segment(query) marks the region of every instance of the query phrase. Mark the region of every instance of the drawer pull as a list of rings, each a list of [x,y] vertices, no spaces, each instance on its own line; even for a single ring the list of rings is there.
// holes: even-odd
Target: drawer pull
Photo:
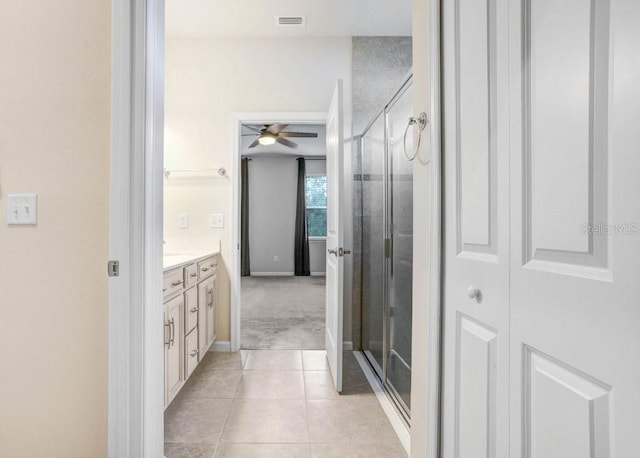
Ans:
[[[171,285],[173,286],[177,286],[182,284],[184,282],[180,281],[175,281],[174,283],[173,281]]]
[[[203,267],[202,270],[203,271],[205,272],[209,270],[208,268]]]
[[[196,313],[198,312],[198,308],[194,307],[195,308],[191,308],[190,311],[192,313]]]
[[[190,276],[192,278],[197,277],[197,273],[191,273]]]
[[[194,350],[190,352],[190,357],[194,357],[198,354],[198,350]]]
[[[167,288],[163,288],[163,292],[166,292]]]
[[[214,268],[215,266],[216,268],[216,264],[211,264],[210,267]]]

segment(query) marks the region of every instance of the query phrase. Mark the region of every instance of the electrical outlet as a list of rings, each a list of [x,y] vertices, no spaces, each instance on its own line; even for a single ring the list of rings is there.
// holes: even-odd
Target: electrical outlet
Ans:
[[[189,215],[186,213],[182,213],[178,214],[178,228],[181,229],[187,229],[189,225]]]
[[[7,199],[6,216],[7,224],[12,225],[36,225],[37,221],[37,199],[36,194],[8,194]]]
[[[224,218],[223,214],[210,214],[210,217],[209,222],[210,228],[223,228],[224,226]]]

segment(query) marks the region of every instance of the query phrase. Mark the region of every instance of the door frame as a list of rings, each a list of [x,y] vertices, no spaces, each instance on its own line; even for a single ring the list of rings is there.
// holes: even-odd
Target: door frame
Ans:
[[[231,269],[229,275],[230,281],[230,351],[239,351],[241,343],[241,258],[240,254],[241,232],[241,172],[240,168],[241,150],[241,132],[242,124],[249,124],[254,123],[258,124],[271,123],[296,124],[326,124],[327,112],[246,112],[246,113],[233,113],[232,128],[234,145],[231,177],[232,183],[232,221],[235,226],[232,236],[232,247],[236,248],[232,250]]]
[[[164,105],[164,0],[143,0],[138,2],[111,0],[112,8],[111,170],[110,197],[109,258],[120,262],[120,276],[110,279],[108,289],[108,381],[107,456],[115,458],[164,456],[163,387],[157,382],[163,379],[164,356],[160,344],[162,340],[161,288],[162,276],[163,159],[162,154]],[[428,348],[428,352],[415,352],[422,357],[414,367],[427,372],[420,375],[421,402],[423,411],[420,425],[427,438],[415,443],[412,436],[412,453],[416,456],[439,457],[440,353],[441,302],[440,297],[441,266],[440,245],[441,241],[440,108],[440,0],[429,0],[427,5],[414,1],[414,28],[428,24],[428,69],[425,81],[414,81],[426,85],[429,120],[428,141],[430,156],[428,171],[428,220],[422,228],[429,231],[428,290],[420,295],[420,301],[429,300],[418,318],[428,320],[427,333],[421,328],[419,343],[414,329],[413,348]],[[239,331],[237,320],[233,325]]]

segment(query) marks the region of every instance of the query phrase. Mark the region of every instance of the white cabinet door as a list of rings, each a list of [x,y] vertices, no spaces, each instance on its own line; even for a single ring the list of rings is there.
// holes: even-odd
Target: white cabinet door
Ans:
[[[506,0],[489,1],[443,1],[443,46],[444,131],[443,144],[445,184],[444,265],[444,336],[442,432],[444,457],[473,458],[508,457],[509,425],[509,206],[508,81]]]
[[[511,381],[512,456],[536,458],[634,458],[640,456],[640,237],[637,232],[640,215],[640,5],[636,0],[511,0],[509,4],[511,48],[510,56],[511,76]]]
[[[167,333],[165,342],[165,379],[166,401],[167,405],[171,402],[181,387],[184,380],[182,365],[183,344],[184,334],[183,327],[184,297],[181,295],[165,303],[165,325]]]
[[[215,320],[216,308],[216,280],[217,278],[215,274],[209,281],[209,289],[208,298],[209,302],[207,306],[207,319],[206,324],[207,340],[208,346],[212,345],[215,340],[216,336],[216,324]]]
[[[215,299],[214,290],[214,277],[211,277],[198,284],[198,329],[199,351],[199,357],[201,361],[205,357],[211,343],[211,332],[213,317],[215,312],[214,303]]]

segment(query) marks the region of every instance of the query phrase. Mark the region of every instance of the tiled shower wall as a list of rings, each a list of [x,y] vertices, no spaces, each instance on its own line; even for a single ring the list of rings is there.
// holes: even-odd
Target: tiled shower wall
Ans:
[[[360,135],[364,129],[384,107],[398,90],[411,70],[412,64],[412,37],[353,37],[352,61],[353,65],[353,135]],[[354,219],[353,224],[354,231],[353,240],[353,272],[354,276],[353,295],[353,339],[354,349],[361,349],[361,302],[362,292],[361,287],[362,265],[362,215],[361,194],[362,188],[360,155],[359,148],[355,144],[352,160],[354,175],[353,198]]]

